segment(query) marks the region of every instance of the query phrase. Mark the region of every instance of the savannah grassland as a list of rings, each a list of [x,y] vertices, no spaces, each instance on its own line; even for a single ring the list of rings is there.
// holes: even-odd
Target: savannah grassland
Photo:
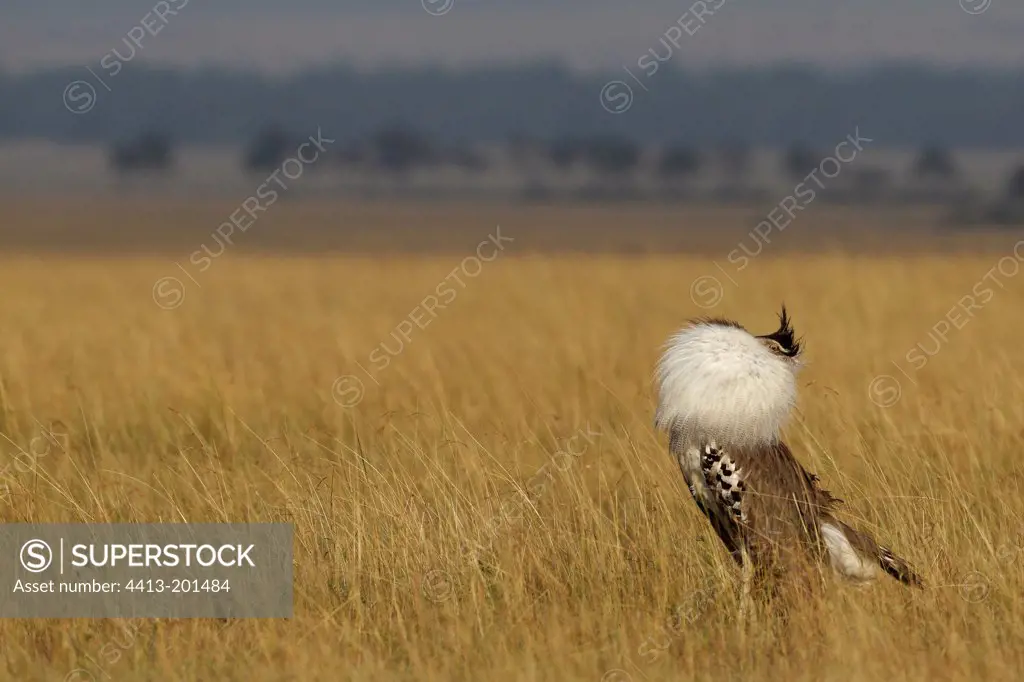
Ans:
[[[916,344],[935,350],[930,332],[1022,238],[1006,231],[968,239],[929,234],[926,215],[873,215],[815,206],[730,281],[715,268],[760,219],[760,210],[304,205],[277,206],[191,283],[180,307],[163,311],[152,299],[153,282],[178,270],[234,205],[9,200],[3,221],[0,314],[0,428],[5,459],[38,445],[44,428],[65,433],[27,466],[8,466],[0,476],[3,522],[289,521],[295,525],[294,619],[272,621],[7,620],[0,623],[0,677],[8,679],[82,680],[665,680],[1018,680],[1024,667],[1024,550],[1021,460],[1024,449],[1024,274],[989,276],[993,295],[955,325],[920,370],[905,357]],[[800,460],[845,502],[846,519],[875,533],[924,573],[929,589],[912,592],[888,580],[864,590],[837,583],[825,572],[821,594],[792,608],[786,621],[762,612],[744,624],[736,618],[736,571],[690,499],[662,436],[653,430],[652,366],[666,337],[689,318],[708,313],[736,318],[758,332],[771,330],[784,300],[807,347],[799,407],[785,434]],[[378,370],[369,358],[415,310],[497,226],[515,241],[473,277]],[[690,300],[691,281],[713,274],[723,283],[723,300],[707,311]],[[359,376],[364,392],[355,405],[353,393],[336,379]],[[900,380],[898,401],[890,383],[870,385],[879,374]]]

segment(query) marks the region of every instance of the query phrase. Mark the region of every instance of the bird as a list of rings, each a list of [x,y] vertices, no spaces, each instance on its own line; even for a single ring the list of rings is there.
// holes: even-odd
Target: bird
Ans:
[[[698,318],[669,338],[655,370],[658,393],[655,427],[668,433],[670,454],[676,459],[694,501],[742,571],[741,609],[749,609],[752,587],[815,565],[827,564],[842,578],[864,586],[884,573],[906,585],[921,588],[925,582],[909,563],[868,534],[841,521],[835,512],[842,501],[821,486],[819,477],[805,469],[782,439],[781,431],[797,402],[797,374],[803,366],[802,344],[795,334],[790,318],[783,304],[777,331],[756,337],[737,322],[721,318]]]

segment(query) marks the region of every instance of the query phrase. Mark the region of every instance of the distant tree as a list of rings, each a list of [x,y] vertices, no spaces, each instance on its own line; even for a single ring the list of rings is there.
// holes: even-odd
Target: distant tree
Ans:
[[[545,153],[546,145],[543,140],[534,136],[518,133],[512,133],[507,135],[503,143],[505,154],[514,161],[527,157],[532,161]]]
[[[548,162],[548,148],[544,141],[527,135],[513,133],[506,138],[502,146],[502,153],[504,157],[516,171],[525,175],[531,177],[543,171]]]
[[[965,211],[955,217],[961,221],[970,223],[983,222],[989,224],[1018,228],[1024,224],[1024,163],[1015,167],[1011,172],[1005,187],[1005,194],[986,206],[980,218]]]
[[[886,200],[891,194],[892,186],[892,179],[891,172],[884,167],[869,165],[852,168],[850,177],[851,181],[848,187],[849,196],[854,200],[861,202]]]
[[[437,155],[430,141],[423,135],[415,131],[399,127],[393,127],[380,130],[373,137],[371,143],[374,158],[379,167],[388,172],[398,175],[404,175],[416,168],[431,165],[437,161]]]
[[[870,194],[879,193],[887,189],[891,183],[891,174],[887,169],[878,167],[869,166],[864,168],[856,169],[853,175],[853,184],[855,189],[860,192]]]
[[[174,162],[172,145],[168,136],[157,132],[145,132],[135,138],[115,145],[111,151],[109,159],[112,167],[118,172],[157,171],[163,172],[168,170],[172,167]]]
[[[723,169],[730,177],[733,181],[739,181],[746,177],[750,170],[751,154],[751,150],[749,146],[742,142],[733,141],[721,145],[718,151],[718,155]]]
[[[577,164],[584,160],[584,143],[575,139],[560,139],[549,144],[547,154],[550,161],[559,171],[567,171]]]
[[[337,166],[356,168],[368,166],[371,162],[374,155],[370,146],[366,142],[359,140],[354,140],[340,146],[337,150],[330,153],[330,157]]]
[[[820,154],[810,148],[798,143],[794,143],[784,154],[782,162],[782,169],[791,179],[803,179],[817,167],[821,160]]]
[[[469,146],[456,146],[446,151],[443,156],[444,162],[462,170],[474,172],[482,172],[487,170],[489,164],[487,158],[475,149]]]
[[[246,170],[261,172],[271,171],[279,167],[293,150],[293,145],[290,137],[284,129],[277,125],[270,125],[262,130],[251,142],[244,154],[243,165]]]
[[[1007,196],[1010,200],[1015,202],[1024,201],[1024,165],[1018,165],[1012,173],[1007,186]]]
[[[600,175],[621,177],[629,174],[634,171],[638,164],[641,156],[640,148],[636,142],[627,138],[608,136],[598,136],[584,141],[581,151],[583,158],[589,167]]]
[[[668,148],[662,153],[658,162],[658,174],[662,177],[668,179],[685,179],[696,175],[700,172],[703,162],[700,154],[697,150],[687,147],[678,146]]]
[[[946,149],[937,145],[930,145],[921,150],[913,165],[913,173],[918,179],[928,181],[932,180],[943,181],[954,181],[958,175],[957,165],[951,153]]]

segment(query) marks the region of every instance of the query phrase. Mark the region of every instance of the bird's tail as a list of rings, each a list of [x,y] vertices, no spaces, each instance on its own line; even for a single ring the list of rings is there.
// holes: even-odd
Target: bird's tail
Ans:
[[[924,580],[904,559],[894,554],[889,548],[877,544],[869,534],[857,530],[844,523],[833,518],[827,518],[821,522],[820,529],[832,566],[843,575],[856,580],[868,579],[871,575],[870,564],[875,563],[886,573],[906,585],[920,588],[924,588]]]
[[[889,548],[882,546],[878,546],[878,551],[877,555],[879,564],[884,571],[894,578],[907,585],[919,588],[924,588],[924,581],[922,577],[914,571],[907,561],[900,557],[893,554]]]

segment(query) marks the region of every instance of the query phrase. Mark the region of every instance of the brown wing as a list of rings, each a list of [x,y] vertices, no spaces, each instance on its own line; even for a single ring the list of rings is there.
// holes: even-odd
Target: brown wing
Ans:
[[[744,546],[756,565],[766,569],[769,564],[788,564],[821,554],[821,544],[817,523],[820,515],[828,513],[839,501],[818,485],[818,478],[804,469],[783,442],[759,447],[720,449],[710,442],[702,447],[701,466],[710,497],[708,515],[723,541],[737,559],[736,546]]]

